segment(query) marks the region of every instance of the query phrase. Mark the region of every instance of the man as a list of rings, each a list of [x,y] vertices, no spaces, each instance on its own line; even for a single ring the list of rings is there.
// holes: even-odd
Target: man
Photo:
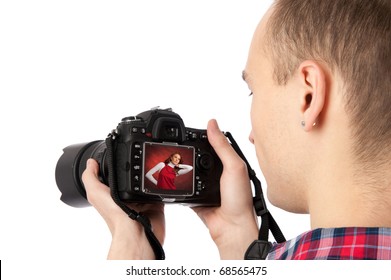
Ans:
[[[294,213],[310,213],[312,230],[290,241],[273,246],[268,259],[391,259],[391,165],[391,2],[387,0],[359,1],[334,0],[326,1],[302,0],[276,0],[255,31],[243,77],[253,95],[251,114],[252,130],[249,140],[254,143],[259,163],[268,185],[268,198],[273,205]],[[221,207],[194,209],[206,225],[223,259],[242,259],[246,250],[253,240],[257,239],[258,228],[252,205],[250,185],[245,165],[233,150],[219,129],[216,121],[211,120],[208,125],[208,139],[225,166],[221,179]],[[111,200],[107,188],[97,180],[97,163],[91,159],[83,176],[89,200],[106,220],[113,235],[109,258],[155,258],[140,225],[127,217]],[[164,221],[163,206],[144,205],[139,211],[150,217],[156,235],[162,243],[164,237]]]

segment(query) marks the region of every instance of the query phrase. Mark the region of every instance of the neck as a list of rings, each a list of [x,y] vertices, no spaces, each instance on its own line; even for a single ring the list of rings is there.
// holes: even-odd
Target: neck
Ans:
[[[317,191],[311,193],[311,203],[309,206],[309,211],[311,219],[311,228],[350,227],[391,227],[391,194],[391,189],[390,180],[387,185],[382,186],[367,184],[352,184],[353,180],[342,180],[342,178],[336,182],[329,181],[326,174],[323,179],[319,180],[317,186],[319,187]]]
[[[304,195],[307,202],[307,209],[310,214],[311,228],[348,227],[391,227],[391,181],[391,165],[380,165],[376,162],[363,164],[358,163],[351,149],[353,145],[351,133],[347,128],[350,124],[345,114],[341,114],[323,121],[312,134],[308,149],[317,152],[316,156],[312,156],[311,167],[306,175]],[[334,110],[330,104],[330,111]]]

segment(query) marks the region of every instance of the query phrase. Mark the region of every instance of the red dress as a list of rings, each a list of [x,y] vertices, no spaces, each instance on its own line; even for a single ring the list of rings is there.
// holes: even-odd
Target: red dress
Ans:
[[[177,175],[173,167],[170,167],[170,166],[166,164],[165,167],[164,167],[161,169],[158,177],[157,186],[159,189],[170,190],[176,190],[176,187],[174,183],[175,179]]]

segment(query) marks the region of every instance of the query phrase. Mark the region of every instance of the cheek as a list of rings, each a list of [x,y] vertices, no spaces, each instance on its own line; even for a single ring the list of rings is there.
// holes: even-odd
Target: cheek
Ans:
[[[270,102],[266,104],[265,100],[259,100],[253,99],[251,111],[252,135],[255,147],[257,158],[262,172],[269,184],[273,187],[275,181],[278,181],[278,175],[285,167],[285,160],[283,160],[285,152],[288,148],[284,139],[286,139],[286,131],[283,126],[284,122],[281,122],[281,118],[280,114]],[[258,104],[262,104],[262,106],[257,106]]]
[[[257,151],[264,153],[266,149],[269,145],[270,138],[272,137],[270,133],[272,130],[271,126],[273,121],[273,112],[270,108],[270,104],[267,103],[267,100],[262,99],[256,96],[254,96],[252,100],[251,109],[251,117],[252,133],[251,135],[255,146]]]
[[[263,169],[267,165],[268,159],[267,160],[268,154],[268,134],[267,127],[268,117],[265,110],[261,110],[257,105],[258,103],[253,99],[251,107],[251,121],[252,129],[250,137],[251,137],[250,141],[254,144],[257,157],[259,165]]]
[[[266,120],[267,115],[266,112],[267,108],[264,106],[259,106],[260,102],[262,104],[260,100],[254,96],[252,100],[250,113],[252,129],[252,136],[256,138],[259,134],[263,134],[261,132],[263,129],[263,124]]]

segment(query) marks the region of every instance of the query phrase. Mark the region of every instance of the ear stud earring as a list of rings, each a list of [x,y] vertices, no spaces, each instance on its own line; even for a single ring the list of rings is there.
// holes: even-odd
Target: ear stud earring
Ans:
[[[301,125],[304,129],[305,125],[305,121],[301,121]],[[317,123],[315,121],[312,126],[316,126]]]

